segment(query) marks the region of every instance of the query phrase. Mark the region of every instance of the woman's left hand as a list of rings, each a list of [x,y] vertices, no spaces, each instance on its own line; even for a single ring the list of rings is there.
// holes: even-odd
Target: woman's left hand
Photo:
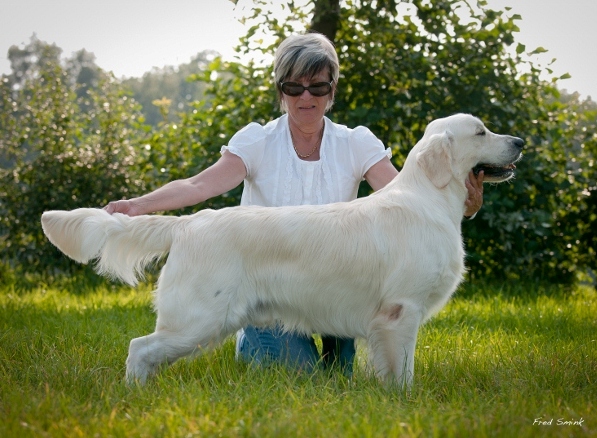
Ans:
[[[484,173],[482,170],[476,177],[472,171],[469,174],[468,179],[464,182],[468,191],[468,196],[465,202],[465,207],[466,207],[464,215],[467,217],[472,217],[481,209],[483,202],[483,187]]]

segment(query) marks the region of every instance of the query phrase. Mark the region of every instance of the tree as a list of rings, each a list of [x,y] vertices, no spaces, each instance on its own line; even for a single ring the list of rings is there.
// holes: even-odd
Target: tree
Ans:
[[[5,83],[8,83],[12,88],[16,89],[22,86],[26,82],[35,79],[38,72],[37,67],[48,63],[59,62],[62,50],[54,44],[51,45],[39,40],[35,34],[31,38],[29,44],[22,49],[15,45],[11,46],[8,52],[8,56],[11,66],[12,74],[3,78]]]
[[[77,58],[71,60],[68,71],[61,65],[55,47],[36,40],[25,49],[12,76],[2,78],[0,85],[0,154],[6,166],[0,170],[0,247],[4,261],[15,262],[40,269],[51,267],[70,268],[72,264],[52,247],[42,233],[39,220],[43,211],[53,209],[72,209],[78,207],[98,207],[110,200],[144,191],[144,184],[137,172],[138,159],[143,155],[138,141],[143,138],[142,129],[137,120],[139,116],[137,104],[126,95],[114,79],[98,71],[97,82],[89,84],[81,80],[81,75],[69,76],[69,72],[81,72],[84,68],[76,68]],[[37,59],[31,63],[25,59]]]
[[[102,81],[108,80],[108,76],[95,64],[95,55],[83,49],[74,54],[72,58],[68,59],[65,66],[66,74],[71,86],[75,88],[76,97],[82,105],[80,109],[85,112],[90,110],[85,103],[84,99],[89,92],[99,88]]]
[[[341,9],[339,0],[320,0],[315,2],[313,9],[311,22],[309,27],[310,31],[320,33],[326,36],[331,41],[335,41],[337,32],[340,24],[340,17]]]
[[[165,67],[161,69],[155,69],[144,74],[142,78],[130,78],[123,81],[123,85],[132,91],[134,99],[142,105],[142,111],[145,117],[145,122],[155,127],[160,123],[166,121],[179,122],[180,114],[188,110],[190,103],[202,99],[205,85],[200,82],[187,80],[190,76],[202,73],[213,59],[220,55],[216,52],[207,50],[197,54],[190,62],[176,67]],[[165,114],[163,111],[164,107],[153,103],[165,98],[172,101]]]

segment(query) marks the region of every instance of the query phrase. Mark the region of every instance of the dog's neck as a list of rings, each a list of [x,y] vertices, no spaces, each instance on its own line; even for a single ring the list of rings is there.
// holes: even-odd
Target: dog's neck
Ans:
[[[417,202],[425,203],[429,203],[441,206],[443,211],[450,217],[454,223],[460,224],[465,211],[465,204],[468,194],[465,184],[466,176],[453,176],[447,185],[442,188],[438,188],[421,170],[417,168],[417,163],[405,163],[404,167],[394,179],[383,190],[390,192],[403,193],[412,191],[413,195],[417,197]],[[427,193],[425,197],[421,197],[421,193]],[[425,187],[424,192],[419,188]]]

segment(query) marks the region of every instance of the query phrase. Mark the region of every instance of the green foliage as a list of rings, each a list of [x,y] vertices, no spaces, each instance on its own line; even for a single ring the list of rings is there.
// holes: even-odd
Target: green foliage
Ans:
[[[595,255],[596,246],[594,226],[597,217],[595,207],[595,189],[597,182],[594,170],[594,162],[597,151],[597,138],[595,134],[597,115],[594,105],[573,99],[565,103],[553,97],[542,102],[543,113],[536,118],[527,132],[529,143],[524,161],[519,164],[519,178],[513,184],[513,192],[508,199],[491,199],[497,207],[493,215],[483,215],[490,227],[501,230],[494,241],[500,243],[487,250],[487,257],[502,253],[504,258],[520,266],[519,275],[529,273],[559,282],[571,282],[578,272],[586,272],[588,268],[596,270]],[[507,246],[515,244],[522,248],[524,252]]]
[[[8,77],[4,77],[0,86],[0,130],[2,134],[0,145],[0,157],[3,161],[0,178],[0,246],[4,260],[17,261],[27,265],[29,269],[70,268],[72,264],[48,243],[42,232],[39,221],[43,211],[54,209],[72,209],[78,207],[100,207],[110,200],[133,195],[145,190],[143,181],[139,178],[137,168],[140,155],[136,143],[140,137],[140,127],[137,121],[138,107],[110,77],[103,75],[94,86],[76,95],[82,85],[69,76],[56,57],[40,56],[39,61],[29,67],[30,78],[17,84]]]
[[[341,64],[341,77],[331,118],[349,126],[366,125],[394,151],[394,161],[398,169],[430,120],[458,112],[471,113],[481,118],[493,131],[523,137],[527,143],[524,160],[518,165],[518,179],[511,184],[486,188],[485,207],[474,222],[463,226],[471,277],[512,278],[541,278],[564,283],[574,281],[578,274],[595,267],[595,243],[592,228],[595,219],[593,163],[595,154],[595,127],[594,105],[562,99],[553,84],[539,77],[542,70],[523,58],[526,48],[519,45],[512,50],[518,17],[506,18],[502,12],[490,10],[482,2],[438,1],[376,2],[364,0],[347,0],[342,5],[339,27],[335,40]],[[214,120],[218,129],[202,131],[211,138],[218,134],[224,140],[249,121],[264,123],[278,115],[273,110],[274,87],[271,83],[271,66],[228,64],[213,64],[211,70],[232,73],[233,79],[211,83],[214,107],[198,114],[194,121]],[[280,41],[291,32],[304,30],[310,8],[298,9],[289,1],[289,19],[281,23],[266,8],[267,2],[258,1],[250,20],[255,23],[237,49],[241,55],[258,49],[271,55]],[[218,143],[204,145],[214,155]],[[369,193],[365,185],[360,194]],[[202,79],[208,80],[209,70]]]
[[[343,13],[342,25],[336,40],[341,61],[343,76],[339,85],[340,91],[334,113],[340,119],[352,125],[363,124],[374,130],[385,143],[397,149],[399,165],[410,148],[420,137],[425,127],[431,120],[458,112],[472,113],[489,120],[510,120],[516,116],[516,108],[510,100],[518,101],[525,90],[524,84],[515,79],[516,66],[521,60],[508,56],[506,50],[511,41],[515,23],[503,19],[501,14],[469,11],[468,23],[460,18],[467,3],[447,1],[429,3],[416,1],[401,3],[405,11],[400,14],[394,9],[379,11],[374,2],[362,1],[348,1]]]
[[[593,102],[559,94],[556,81],[542,80],[542,70],[525,58],[526,47],[515,42],[517,16],[510,18],[481,2],[446,0],[427,2],[419,0],[396,1],[347,0],[341,3],[340,16],[333,14],[323,21],[337,18],[339,23],[325,23],[326,28],[337,29],[335,41],[341,65],[341,77],[331,118],[340,124],[367,126],[394,151],[394,162],[398,169],[431,120],[460,111],[479,116],[493,131],[525,138],[524,159],[518,163],[517,178],[512,183],[486,187],[484,206],[474,221],[463,225],[470,278],[513,279],[528,278],[570,283],[589,270],[597,270],[595,224],[597,217],[595,158],[597,151],[597,107]],[[135,104],[114,81],[95,69],[90,55],[81,51],[65,70],[58,65],[59,48],[33,40],[27,48],[10,50],[14,74],[4,78],[0,88],[0,162],[2,166],[0,193],[0,243],[4,256],[34,265],[49,252],[38,226],[39,215],[44,209],[102,205],[106,201],[156,188],[171,180],[191,176],[214,163],[233,134],[250,122],[266,123],[279,116],[271,63],[274,48],[290,33],[304,31],[311,20],[314,5],[330,0],[314,0],[298,9],[293,2],[254,1],[245,22],[250,28],[237,47],[238,56],[261,53],[264,60],[225,62],[218,58],[188,77],[205,94],[175,118],[168,117],[152,128],[138,126],[142,119]],[[239,189],[182,212],[187,213],[206,207],[218,208],[239,203]],[[149,95],[151,102],[164,97],[177,103],[175,91],[169,96]],[[288,18],[280,19],[275,9],[285,10]],[[366,195],[370,189],[364,184],[359,194]]]
[[[595,180],[591,182],[590,171],[596,141],[580,131],[579,116],[583,118],[585,132],[595,132],[595,119],[590,112],[574,111],[572,102],[561,103],[552,84],[540,79],[540,69],[523,59],[524,49],[512,54],[509,48],[514,42],[515,19],[507,19],[502,13],[486,9],[475,9],[462,2],[445,1],[429,3],[414,1],[402,3],[404,13],[398,15],[393,8],[382,10],[369,1],[348,1],[336,41],[344,74],[334,110],[334,118],[351,126],[362,124],[370,127],[394,152],[394,162],[399,169],[409,151],[421,136],[426,125],[433,119],[458,112],[472,113],[485,121],[493,131],[523,137],[527,142],[524,160],[519,164],[518,179],[511,184],[486,188],[485,204],[477,219],[463,227],[469,258],[470,277],[516,278],[527,277],[569,282],[575,279],[576,271],[594,267],[594,243],[583,242],[581,235],[594,221],[586,204],[591,198],[588,194]],[[569,220],[571,210],[579,210],[578,223],[572,224]],[[579,134],[584,140],[572,141]],[[581,151],[579,141],[586,146]]]

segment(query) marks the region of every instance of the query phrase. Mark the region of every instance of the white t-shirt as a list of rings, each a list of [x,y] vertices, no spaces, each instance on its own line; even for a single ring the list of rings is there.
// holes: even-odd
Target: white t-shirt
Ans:
[[[288,125],[288,116],[284,115],[262,126],[256,123],[251,123],[236,133],[229,142],[228,146],[222,147],[222,153],[227,150],[241,158],[245,165],[247,173],[240,205],[280,206],[299,205],[319,205],[356,199],[359,185],[368,169],[386,156],[391,157],[391,150],[385,149],[383,144],[368,128],[360,126],[353,129],[334,123],[325,117],[325,127],[320,150],[320,159],[316,161],[306,161],[299,159],[293,148]]]

